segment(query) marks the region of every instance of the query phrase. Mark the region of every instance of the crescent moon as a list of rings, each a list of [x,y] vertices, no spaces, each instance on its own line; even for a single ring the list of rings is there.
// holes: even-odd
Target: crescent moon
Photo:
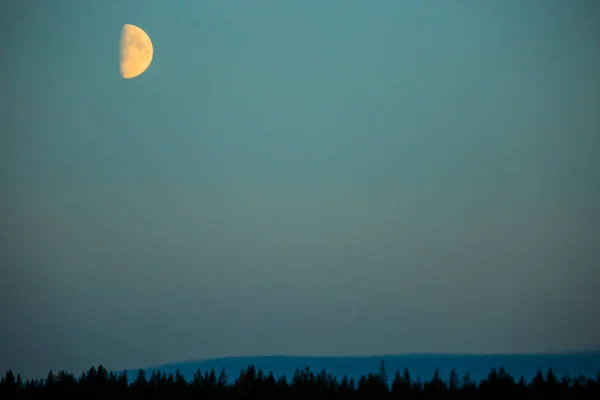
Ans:
[[[125,79],[129,79],[134,78],[144,73],[151,63],[153,58],[153,45],[148,35],[140,28],[134,25],[129,24],[125,24],[122,29],[120,44],[120,75]]]

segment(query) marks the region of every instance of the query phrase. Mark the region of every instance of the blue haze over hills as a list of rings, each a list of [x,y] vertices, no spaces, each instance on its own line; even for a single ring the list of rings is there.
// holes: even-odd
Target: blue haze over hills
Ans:
[[[577,353],[480,355],[452,354],[416,354],[345,357],[309,356],[277,356],[231,357],[182,362],[151,367],[145,369],[147,379],[153,371],[176,374],[177,369],[188,380],[192,379],[195,372],[199,370],[203,373],[214,369],[217,374],[223,367],[230,380],[235,380],[242,370],[253,364],[257,371],[260,367],[266,375],[271,371],[276,377],[285,376],[289,382],[297,368],[309,366],[311,371],[317,373],[322,369],[340,379],[345,375],[358,379],[360,376],[379,372],[380,361],[384,361],[390,384],[397,369],[402,373],[407,367],[413,380],[418,378],[422,381],[429,380],[437,368],[441,378],[446,380],[454,367],[461,379],[467,372],[475,382],[485,378],[492,368],[504,367],[506,371],[518,381],[522,375],[528,383],[540,369],[545,376],[550,367],[558,378],[567,375],[573,378],[579,376],[593,377],[600,372],[600,351]],[[139,370],[127,370],[129,380],[133,382]]]

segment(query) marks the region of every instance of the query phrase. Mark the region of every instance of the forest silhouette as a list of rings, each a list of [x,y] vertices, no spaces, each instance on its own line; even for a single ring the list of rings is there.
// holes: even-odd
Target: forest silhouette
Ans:
[[[535,399],[557,398],[568,399],[600,399],[600,370],[595,378],[580,376],[574,377],[564,376],[558,379],[550,368],[545,374],[540,371],[529,383],[522,377],[516,380],[503,367],[491,369],[486,379],[475,382],[468,373],[460,378],[454,369],[447,378],[441,377],[437,370],[429,380],[412,379],[408,370],[396,371],[393,377],[388,377],[383,360],[377,373],[371,373],[356,379],[343,376],[340,380],[324,370],[313,372],[309,367],[297,368],[290,381],[285,376],[275,377],[272,372],[266,373],[252,365],[242,370],[237,378],[230,379],[223,368],[218,375],[214,369],[202,372],[198,370],[188,382],[178,370],[174,375],[154,370],[149,377],[142,368],[133,379],[129,379],[127,372],[115,373],[99,365],[77,377],[65,371],[54,373],[50,371],[45,379],[24,380],[9,369],[0,381],[0,399],[76,398],[81,399],[182,399],[232,400],[239,399],[351,399],[355,400],[370,399],[428,399],[432,398],[455,399],[507,399],[512,398]]]

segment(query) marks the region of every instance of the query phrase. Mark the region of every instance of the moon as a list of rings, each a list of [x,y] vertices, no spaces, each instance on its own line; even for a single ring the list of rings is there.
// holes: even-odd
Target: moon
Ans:
[[[123,79],[128,79],[134,78],[144,73],[151,63],[153,58],[153,46],[149,37],[146,32],[137,26],[129,24],[125,24],[122,29],[120,41],[120,74]]]

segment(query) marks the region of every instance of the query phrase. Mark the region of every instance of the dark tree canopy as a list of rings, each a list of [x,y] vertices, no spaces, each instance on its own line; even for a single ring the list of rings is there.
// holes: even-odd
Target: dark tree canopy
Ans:
[[[252,365],[242,370],[235,380],[230,380],[223,368],[218,374],[213,370],[203,372],[198,370],[188,383],[178,370],[174,375],[155,371],[149,376],[141,369],[130,383],[126,373],[118,374],[108,371],[100,365],[77,377],[65,371],[54,372],[50,371],[45,379],[23,381],[20,375],[10,370],[0,380],[0,399],[34,399],[57,398],[90,399],[177,399],[181,400],[204,399],[210,400],[259,399],[335,399],[339,400],[416,399],[442,398],[447,399],[510,399],[514,398],[535,399],[557,398],[568,399],[600,399],[600,371],[595,378],[581,376],[557,378],[551,368],[545,375],[541,370],[529,383],[521,376],[517,381],[502,367],[491,370],[486,379],[476,383],[468,373],[460,378],[454,369],[445,380],[437,370],[429,380],[412,379],[408,370],[395,371],[392,382],[388,382],[388,375],[382,361],[378,373],[372,373],[355,380],[344,375],[340,380],[324,370],[315,373],[308,367],[297,369],[289,383],[285,376],[278,377]]]

